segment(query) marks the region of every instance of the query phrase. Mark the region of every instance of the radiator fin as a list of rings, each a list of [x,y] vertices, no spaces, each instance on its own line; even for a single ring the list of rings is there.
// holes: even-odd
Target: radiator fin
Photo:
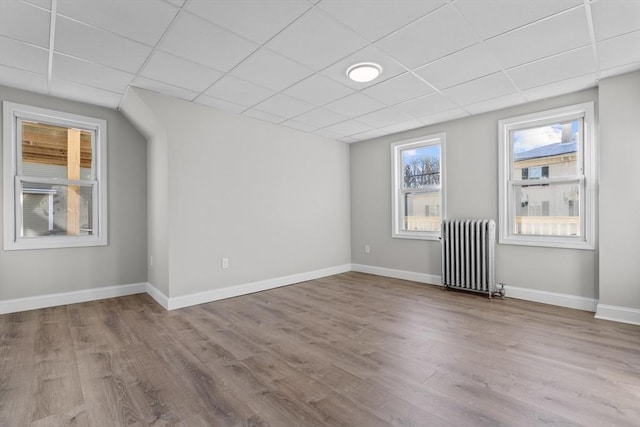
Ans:
[[[495,221],[487,219],[444,219],[442,223],[442,283],[444,287],[457,288],[488,294],[490,297],[497,292],[495,280]]]

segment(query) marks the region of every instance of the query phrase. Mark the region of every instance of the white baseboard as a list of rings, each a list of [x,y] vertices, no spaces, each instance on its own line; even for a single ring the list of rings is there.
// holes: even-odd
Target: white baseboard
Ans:
[[[596,311],[597,299],[588,298],[571,295],[510,286],[505,286],[506,297],[548,304],[594,312]],[[440,285],[441,281],[441,277],[437,275],[413,272],[359,264],[352,264],[352,270],[386,277],[390,277],[431,284]]]
[[[607,305],[598,303],[595,318],[600,319],[632,324],[636,325],[640,325],[640,310],[626,307]]]
[[[168,298],[166,309],[171,310],[196,305],[218,300],[239,296],[311,280],[351,271],[351,264],[347,264],[303,273],[302,273],[255,282],[237,285],[198,293],[175,297]]]
[[[597,300],[596,299],[572,295],[532,289],[505,285],[505,297],[519,299],[535,302],[575,309],[592,312],[596,311]]]
[[[169,298],[165,294],[150,283],[146,283],[146,292],[160,305],[164,308],[168,310],[169,304]]]
[[[411,281],[436,285],[441,285],[441,276],[437,275],[407,271],[360,264],[352,264],[352,271],[366,273],[386,277],[402,279]]]
[[[36,309],[58,306],[110,298],[147,292],[147,283],[138,283],[133,284],[103,287],[62,293],[4,300],[0,300],[0,314],[5,314]]]

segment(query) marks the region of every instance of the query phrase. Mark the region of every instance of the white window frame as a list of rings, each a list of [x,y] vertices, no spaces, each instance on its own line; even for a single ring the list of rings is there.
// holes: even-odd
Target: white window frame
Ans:
[[[446,136],[444,132],[395,142],[391,144],[392,198],[392,237],[396,238],[430,240],[439,240],[441,233],[440,231],[431,231],[403,230],[403,224],[405,215],[404,208],[404,196],[407,191],[403,189],[402,151],[408,149],[434,145],[440,145],[440,184],[439,186],[441,202],[441,218],[446,218],[446,180],[445,176],[446,142]],[[415,189],[410,192],[416,192]]]
[[[594,250],[596,246],[596,188],[597,176],[594,103],[588,102],[550,110],[499,120],[498,124],[499,142],[499,175],[500,179],[499,190],[499,243],[504,244]],[[579,118],[583,119],[582,140],[578,142],[578,170],[576,176],[544,179],[550,183],[577,182],[580,190],[580,203],[579,207],[581,228],[581,236],[520,235],[514,234],[515,209],[513,201],[515,187],[526,183],[520,179],[512,179],[513,149],[510,137],[511,131],[562,122]]]
[[[17,250],[103,246],[108,245],[107,212],[107,141],[106,137],[107,125],[105,120],[5,101],[3,105],[3,218],[4,250]],[[93,174],[90,180],[72,180],[26,176],[22,176],[20,160],[21,156],[20,123],[24,120],[90,131],[93,135]],[[53,236],[21,237],[20,232],[22,225],[22,205],[21,194],[22,182],[62,185],[80,185],[92,187],[92,234],[79,236]]]

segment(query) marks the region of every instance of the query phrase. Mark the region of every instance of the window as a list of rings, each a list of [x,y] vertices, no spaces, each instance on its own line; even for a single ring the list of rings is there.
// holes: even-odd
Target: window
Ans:
[[[3,177],[4,211],[4,250],[33,249],[107,245],[106,121],[102,120],[3,101]]]
[[[507,119],[499,121],[500,147],[500,243],[525,245],[591,249],[595,248],[595,152],[593,103],[587,103],[534,114]]]
[[[444,213],[444,157],[445,137],[443,133],[421,138],[403,141],[392,144],[392,199],[393,203],[392,212],[392,237],[407,238],[435,240],[439,238],[442,217]]]

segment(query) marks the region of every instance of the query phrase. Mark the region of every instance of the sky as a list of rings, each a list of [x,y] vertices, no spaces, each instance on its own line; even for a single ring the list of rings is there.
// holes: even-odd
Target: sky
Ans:
[[[514,152],[518,153],[530,150],[538,147],[561,142],[562,132],[562,123],[550,125],[514,131],[513,135],[513,144]],[[578,131],[578,120],[571,121],[571,132],[574,136]]]
[[[430,145],[432,146],[421,147],[414,149],[402,150],[402,156],[403,164],[411,163],[412,160],[417,159],[421,159],[427,157],[433,157],[439,160],[440,156],[440,145]]]

